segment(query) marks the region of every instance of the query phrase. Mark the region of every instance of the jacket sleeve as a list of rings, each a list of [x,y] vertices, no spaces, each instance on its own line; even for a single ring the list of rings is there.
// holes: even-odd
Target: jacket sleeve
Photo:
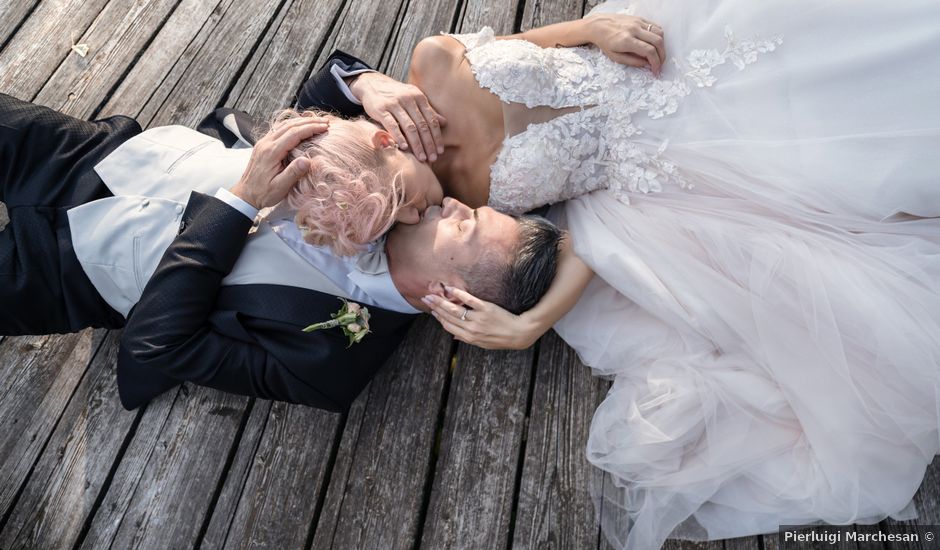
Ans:
[[[349,89],[338,81],[338,75],[348,75],[374,71],[371,67],[357,58],[337,49],[331,55],[326,62],[304,85],[299,95],[296,107],[300,109],[320,109],[330,111],[345,117],[352,117],[365,114],[361,104],[352,100],[347,95]]]
[[[178,235],[167,249],[129,317],[123,333],[118,361],[125,370],[154,369],[171,378],[238,394],[310,405],[331,410],[339,410],[343,407],[324,396],[293,374],[292,370],[246,334],[239,337],[218,333],[210,322],[222,280],[231,271],[245,244],[252,220],[217,198],[193,192],[185,211]],[[297,337],[307,334],[296,330]]]

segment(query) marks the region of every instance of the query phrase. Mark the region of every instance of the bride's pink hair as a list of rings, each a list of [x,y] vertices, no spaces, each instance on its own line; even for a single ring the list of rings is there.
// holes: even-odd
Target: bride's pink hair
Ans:
[[[387,152],[373,146],[372,137],[379,128],[364,118],[349,120],[331,118],[328,131],[303,142],[289,154],[288,162],[303,155],[310,159],[311,169],[287,195],[288,205],[296,211],[295,222],[305,231],[304,240],[311,244],[331,247],[335,254],[343,256],[354,255],[391,228],[403,200],[401,176],[390,167]],[[284,110],[275,115],[272,127],[283,121],[301,116],[326,116],[324,112]]]

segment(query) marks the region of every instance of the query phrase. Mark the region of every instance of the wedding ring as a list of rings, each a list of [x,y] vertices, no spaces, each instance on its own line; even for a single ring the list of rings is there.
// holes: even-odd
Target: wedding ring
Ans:
[[[464,311],[460,318],[461,321],[465,321],[468,317],[469,312],[470,310],[465,305],[464,307]]]
[[[647,25],[647,31],[650,32],[652,27],[652,24],[651,23]]]

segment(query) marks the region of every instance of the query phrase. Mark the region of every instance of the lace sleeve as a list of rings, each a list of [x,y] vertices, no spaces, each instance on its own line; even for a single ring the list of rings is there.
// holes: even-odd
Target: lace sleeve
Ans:
[[[441,32],[442,35],[449,36],[457,40],[463,44],[467,52],[468,52],[482,45],[492,42],[496,40],[494,30],[488,26],[484,26],[481,30],[475,33],[455,34]]]

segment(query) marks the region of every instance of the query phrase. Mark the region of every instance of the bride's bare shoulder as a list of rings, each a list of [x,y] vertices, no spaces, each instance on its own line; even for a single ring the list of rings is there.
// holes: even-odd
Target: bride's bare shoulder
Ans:
[[[425,38],[418,42],[413,51],[409,71],[410,79],[433,78],[450,73],[459,62],[464,51],[464,46],[457,40],[444,35],[434,35]]]

